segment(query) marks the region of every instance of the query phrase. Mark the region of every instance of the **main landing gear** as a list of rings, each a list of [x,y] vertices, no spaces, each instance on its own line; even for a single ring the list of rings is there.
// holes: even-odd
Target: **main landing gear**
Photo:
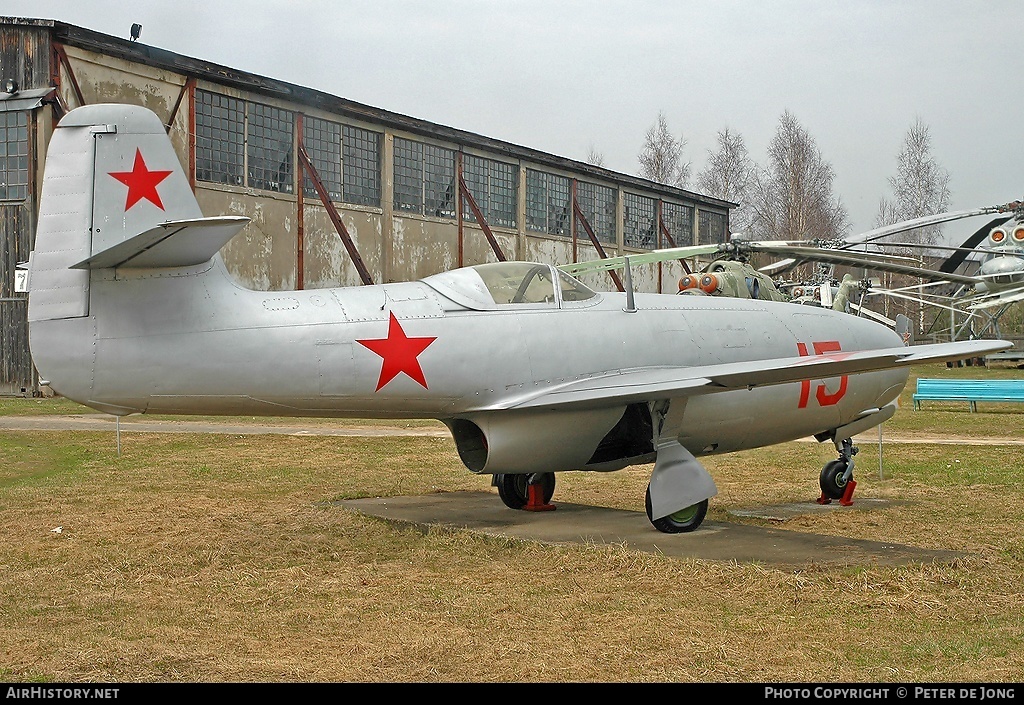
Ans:
[[[852,439],[846,438],[838,445],[840,452],[840,457],[836,460],[831,461],[824,466],[820,474],[819,483],[822,493],[817,502],[821,504],[828,504],[837,498],[844,507],[852,504],[852,495],[857,483],[853,479],[854,462],[853,458],[858,452],[858,448],[852,445]]]
[[[694,531],[704,521],[709,505],[709,500],[705,499],[695,504],[656,520],[652,518],[652,507],[650,489],[648,484],[645,501],[647,517],[655,528],[664,533],[682,533]]]
[[[495,474],[494,479],[494,484],[503,503],[511,509],[533,511],[547,511],[554,510],[556,506],[549,504],[555,490],[555,473],[547,473],[515,474]]]

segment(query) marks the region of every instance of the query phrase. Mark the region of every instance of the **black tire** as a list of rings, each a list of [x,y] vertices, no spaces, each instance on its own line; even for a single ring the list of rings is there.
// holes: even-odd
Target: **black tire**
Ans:
[[[650,490],[650,486],[648,485],[645,502],[646,513],[653,526],[658,530],[664,533],[681,533],[692,532],[700,526],[706,515],[709,504],[708,498],[702,501],[669,515],[656,520],[652,518],[652,508]]]
[[[528,503],[529,497],[528,485],[531,479],[541,484],[543,491],[543,499],[545,504],[550,502],[555,488],[555,473],[537,473],[533,474],[497,474],[494,479],[500,498],[507,507],[518,510],[523,508]]]
[[[844,479],[845,474],[848,466],[845,461],[837,459],[829,462],[822,469],[819,480],[820,487],[824,495],[832,499],[839,499],[843,497],[850,478]]]

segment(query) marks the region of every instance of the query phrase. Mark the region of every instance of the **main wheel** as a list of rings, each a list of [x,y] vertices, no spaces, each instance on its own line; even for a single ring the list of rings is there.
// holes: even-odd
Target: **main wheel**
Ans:
[[[652,518],[652,507],[650,491],[650,486],[648,485],[645,502],[647,516],[655,528],[664,533],[679,533],[690,532],[699,527],[706,515],[709,504],[708,498],[702,501],[666,516],[656,520]]]
[[[521,509],[528,503],[529,497],[528,486],[531,480],[541,485],[544,504],[550,503],[555,487],[555,473],[520,474],[496,474],[495,481],[499,495],[505,505],[512,509]]]
[[[822,469],[819,480],[820,487],[824,495],[832,499],[838,499],[842,498],[850,478],[846,478],[847,463],[842,460],[839,459],[828,462]]]

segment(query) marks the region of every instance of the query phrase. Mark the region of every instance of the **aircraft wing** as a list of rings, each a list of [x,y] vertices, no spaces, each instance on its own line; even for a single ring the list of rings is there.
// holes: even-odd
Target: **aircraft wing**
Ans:
[[[919,364],[963,359],[1009,349],[1013,343],[1003,340],[974,340],[871,350],[833,353],[691,367],[665,367],[624,370],[565,383],[513,397],[478,409],[482,411],[526,409],[595,408],[668,398],[712,393],[846,375]]]

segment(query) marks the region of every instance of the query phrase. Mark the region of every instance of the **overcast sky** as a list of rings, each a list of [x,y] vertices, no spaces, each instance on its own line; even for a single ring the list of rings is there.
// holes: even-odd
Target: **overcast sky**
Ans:
[[[724,126],[743,136],[752,159],[761,164],[784,110],[789,110],[808,132],[835,173],[834,191],[848,210],[855,233],[871,229],[880,198],[892,196],[889,184],[906,132],[918,116],[930,128],[933,157],[950,173],[951,211],[999,204],[1024,197],[1022,122],[1024,118],[1023,59],[1018,30],[1021,4],[1008,0],[729,1],[476,0],[272,1],[188,0],[128,3],[123,0],[4,0],[2,14],[57,20],[128,39],[131,23],[142,23],[141,43],[297,84],[377,107],[580,160],[593,148],[604,156],[606,168],[636,175],[645,132],[663,111],[672,131],[687,141],[683,156],[697,174]],[[973,220],[947,225],[947,235],[968,234],[982,223]]]

